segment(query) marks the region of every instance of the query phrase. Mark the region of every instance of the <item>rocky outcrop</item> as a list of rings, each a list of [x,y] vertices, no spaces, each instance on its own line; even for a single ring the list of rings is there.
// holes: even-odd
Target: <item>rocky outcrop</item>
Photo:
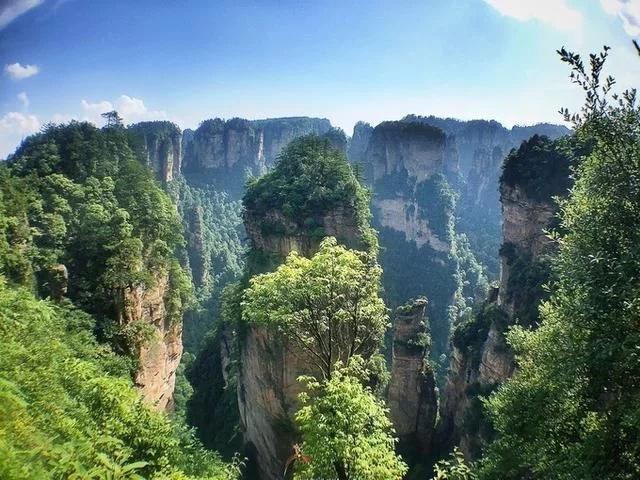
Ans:
[[[317,227],[312,230],[301,228],[299,224],[287,218],[279,210],[271,210],[264,214],[256,215],[250,210],[245,211],[245,229],[254,249],[258,251],[276,255],[283,258],[290,252],[295,251],[304,256],[311,256],[316,252],[320,242],[325,236],[334,236],[340,243],[353,248],[365,249],[361,239],[362,233],[354,210],[340,207],[321,215],[317,220]]]
[[[173,407],[173,395],[176,379],[175,375],[182,356],[182,323],[178,321],[169,321],[165,305],[165,299],[168,294],[169,284],[168,274],[164,273],[155,279],[154,287],[148,288],[140,286],[120,290],[116,293],[118,321],[120,325],[135,326],[132,333],[144,331],[151,327],[138,346],[138,358],[139,366],[135,376],[135,383],[144,398],[149,404],[162,411],[170,411]]]
[[[426,320],[427,301],[422,297],[402,307],[397,308],[394,323],[391,374],[388,390],[388,406],[392,422],[400,441],[400,448],[407,458],[427,454],[431,449],[438,406],[438,397],[434,374],[428,363],[428,354],[429,338]]]
[[[248,275],[275,269],[292,250],[308,257],[316,252],[324,237],[333,236],[342,244],[350,248],[370,250],[371,231],[367,219],[366,205],[359,201],[365,193],[355,180],[346,164],[346,158],[335,155],[331,157],[335,162],[345,161],[338,169],[333,162],[325,162],[318,158],[327,152],[328,142],[316,139],[308,139],[295,144],[283,162],[249,189],[243,200],[245,208],[244,220],[251,247],[246,269]],[[257,466],[257,477],[263,480],[274,480],[282,478],[286,461],[293,451],[293,445],[300,440],[293,421],[302,385],[296,380],[301,374],[320,376],[320,372],[313,370],[313,363],[274,330],[248,324],[239,340],[239,355],[238,402],[244,439],[253,464]],[[317,201],[316,207],[296,213],[292,212],[289,197],[285,198],[280,194],[286,181],[297,187],[291,196],[298,199],[314,188],[327,196]],[[290,178],[288,171],[307,171],[307,177]],[[299,151],[303,146],[309,149],[310,155],[300,155]],[[315,183],[300,187],[302,181]]]
[[[429,314],[434,342],[432,353],[435,360],[446,353],[449,325],[449,307],[453,302],[457,286],[455,275],[457,267],[450,254],[454,237],[453,228],[454,198],[447,179],[457,176],[457,161],[444,133],[438,128],[420,123],[398,122],[383,122],[372,131],[363,163],[367,178],[372,179],[373,198],[372,205],[374,227],[380,232],[381,262],[387,302],[392,306],[398,306],[413,298],[425,295],[429,300]]]
[[[366,153],[374,128],[368,123],[360,121],[356,123],[353,130],[353,134],[349,142],[347,153],[348,153],[348,158],[351,163],[355,165],[362,165],[366,160]],[[371,181],[371,178],[366,180]]]
[[[157,178],[164,182],[170,182],[180,174],[182,166],[182,133],[176,125],[167,121],[153,121],[151,122],[143,122],[130,126],[129,129],[140,138],[143,157],[146,159],[146,163],[156,174]]]
[[[203,121],[186,142],[183,172],[192,185],[211,185],[230,194],[232,198],[239,198],[242,194],[246,180],[250,176],[260,176],[274,164],[281,150],[293,139],[310,134],[324,135],[332,129],[329,120],[304,117],[292,117],[249,121],[237,118],[225,121],[218,118]]]
[[[552,198],[567,194],[570,183],[570,158],[560,144],[543,137],[534,136],[506,158],[500,183],[503,223],[502,229],[503,245],[500,251],[501,273],[499,287],[494,290],[480,312],[472,319],[456,328],[452,341],[453,347],[441,413],[440,436],[452,444],[459,444],[466,455],[472,459],[480,454],[483,441],[490,437],[491,431],[481,409],[480,397],[487,395],[512,375],[516,367],[512,353],[506,341],[505,334],[509,326],[517,324],[535,328],[538,321],[538,306],[547,294],[541,286],[547,282],[549,273],[548,257],[555,247],[545,232],[554,227],[557,205]]]
[[[301,385],[297,380],[298,376],[319,373],[309,369],[310,362],[286,343],[281,337],[262,327],[249,326],[240,353],[241,372],[238,384],[238,403],[245,441],[255,456],[255,461],[261,480],[281,479],[286,459],[291,455],[293,444],[300,440],[292,420],[299,404],[297,397],[301,390]],[[335,236],[341,243],[353,248],[363,248],[361,233],[357,225],[355,212],[341,208],[323,215],[321,222],[324,234],[320,236],[314,235],[274,210],[265,215],[256,216],[249,209],[245,213],[245,227],[254,251],[260,254],[275,257],[271,266],[275,266],[291,252],[296,251],[303,256],[311,256],[316,252],[323,236]],[[260,270],[266,267],[248,265],[249,269]]]
[[[276,118],[260,120],[255,120],[251,122],[254,127],[263,132],[264,138],[264,154],[267,167],[272,167],[281,151],[294,139],[303,136],[311,134],[322,135],[328,132],[332,127],[330,121],[325,119],[306,117],[285,117],[281,118]]]

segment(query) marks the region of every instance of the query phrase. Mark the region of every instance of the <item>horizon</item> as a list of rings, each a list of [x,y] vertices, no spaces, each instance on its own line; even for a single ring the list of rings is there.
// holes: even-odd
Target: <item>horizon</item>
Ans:
[[[624,89],[640,74],[631,37],[640,33],[640,2],[633,0],[552,0],[536,1],[499,0],[411,1],[391,8],[384,0],[343,4],[336,0],[302,5],[297,2],[220,1],[213,3],[197,0],[181,5],[70,0],[7,0],[0,7],[0,158],[13,152],[22,139],[49,123],[64,123],[73,119],[103,125],[99,114],[115,108],[128,124],[154,120],[170,120],[183,129],[194,129],[207,118],[245,118],[250,120],[302,116],[327,119],[350,136],[358,120],[375,126],[385,120],[398,120],[410,114],[462,120],[495,120],[507,128],[545,123],[565,124],[558,112],[561,107],[578,108],[582,92],[568,81],[568,71],[555,52],[562,47],[584,54],[600,50],[604,43],[612,47],[609,69]]]

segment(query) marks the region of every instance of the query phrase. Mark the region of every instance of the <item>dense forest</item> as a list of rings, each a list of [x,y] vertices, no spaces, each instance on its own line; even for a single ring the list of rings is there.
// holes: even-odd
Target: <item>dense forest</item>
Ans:
[[[572,131],[546,124],[508,131],[494,122],[470,122],[414,116],[373,126],[358,122],[351,139],[324,119],[294,117],[256,121],[209,119],[189,133],[164,120],[124,126],[117,112],[107,112],[102,129],[84,121],[48,126],[25,140],[0,168],[0,479],[326,479],[349,480],[640,479],[640,331],[638,327],[640,260],[640,113],[635,90],[614,93],[615,79],[603,76],[609,48],[587,60],[562,48],[558,54],[587,98],[581,112],[561,111]]]

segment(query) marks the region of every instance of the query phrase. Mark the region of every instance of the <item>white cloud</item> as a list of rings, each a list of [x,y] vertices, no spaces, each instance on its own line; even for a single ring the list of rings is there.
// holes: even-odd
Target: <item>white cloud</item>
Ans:
[[[22,103],[24,109],[26,109],[29,107],[30,101],[26,92],[22,91],[24,92],[20,92],[17,96],[18,100]]]
[[[100,126],[104,121],[101,116],[101,114],[109,111],[116,110],[123,119],[125,123],[132,123],[147,120],[167,119],[167,112],[160,110],[149,110],[141,99],[122,94],[118,99],[113,102],[105,100],[94,103],[91,103],[83,99],[81,104],[84,114],[84,120],[92,122]]]
[[[142,99],[132,97],[125,95],[121,95],[116,103],[116,109],[126,122],[134,122],[148,120],[167,119],[167,112],[160,110],[148,110]]]
[[[640,36],[640,0],[600,0],[600,4],[606,13],[619,16],[622,21],[625,31],[631,36]]]
[[[40,130],[41,123],[37,116],[29,114],[25,114],[18,112],[9,112],[0,118],[0,158],[4,158],[15,150],[15,147],[27,136]]]
[[[36,115],[26,114],[18,112],[10,112],[1,117],[0,118],[0,132],[5,133],[9,133],[28,134],[36,132],[40,127],[40,122]]]
[[[0,0],[0,30],[4,28],[16,18],[31,9],[43,3],[43,0]]]
[[[571,31],[576,31],[581,29],[583,18],[582,14],[568,5],[566,0],[483,0],[503,15],[509,17],[522,21],[527,21],[536,20],[550,25],[558,30]]]
[[[14,80],[21,80],[36,75],[40,70],[37,65],[23,65],[19,63],[5,65],[5,73]]]

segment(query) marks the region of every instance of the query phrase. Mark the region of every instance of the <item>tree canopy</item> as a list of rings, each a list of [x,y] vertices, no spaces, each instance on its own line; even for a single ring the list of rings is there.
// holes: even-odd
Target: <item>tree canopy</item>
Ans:
[[[370,254],[348,249],[337,244],[335,238],[329,237],[321,243],[319,251],[309,260],[293,252],[275,272],[255,276],[251,279],[242,304],[242,319],[277,329],[305,353],[326,379],[330,378],[335,364],[339,360],[345,363],[354,355],[368,357],[377,352],[388,324],[387,310],[379,294],[381,269]]]
[[[572,478],[629,479],[640,478],[640,332],[638,328],[640,283],[640,232],[636,223],[640,213],[640,110],[637,105],[635,90],[608,98],[614,79],[599,80],[607,53],[606,47],[604,53],[590,56],[590,69],[586,68],[578,55],[562,50],[562,59],[572,66],[572,77],[587,93],[586,107],[577,116],[565,114],[575,122],[577,135],[594,142],[594,149],[575,170],[576,181],[570,197],[561,203],[561,228],[564,233],[559,239],[560,251],[554,264],[555,280],[551,287],[552,296],[542,307],[542,323],[535,332],[516,327],[508,337],[517,355],[518,373],[486,402],[498,434],[481,465],[482,478],[522,479]]]
[[[321,382],[306,378],[308,391],[300,395],[302,406],[295,416],[303,437],[302,454],[296,464],[295,479],[304,480],[322,479],[351,480],[361,479],[374,480],[401,480],[408,469],[394,450],[395,443],[392,426],[383,403],[373,395],[369,388],[363,386],[358,373],[350,370],[361,370],[364,362],[355,356],[349,368],[336,368],[331,380]]]

